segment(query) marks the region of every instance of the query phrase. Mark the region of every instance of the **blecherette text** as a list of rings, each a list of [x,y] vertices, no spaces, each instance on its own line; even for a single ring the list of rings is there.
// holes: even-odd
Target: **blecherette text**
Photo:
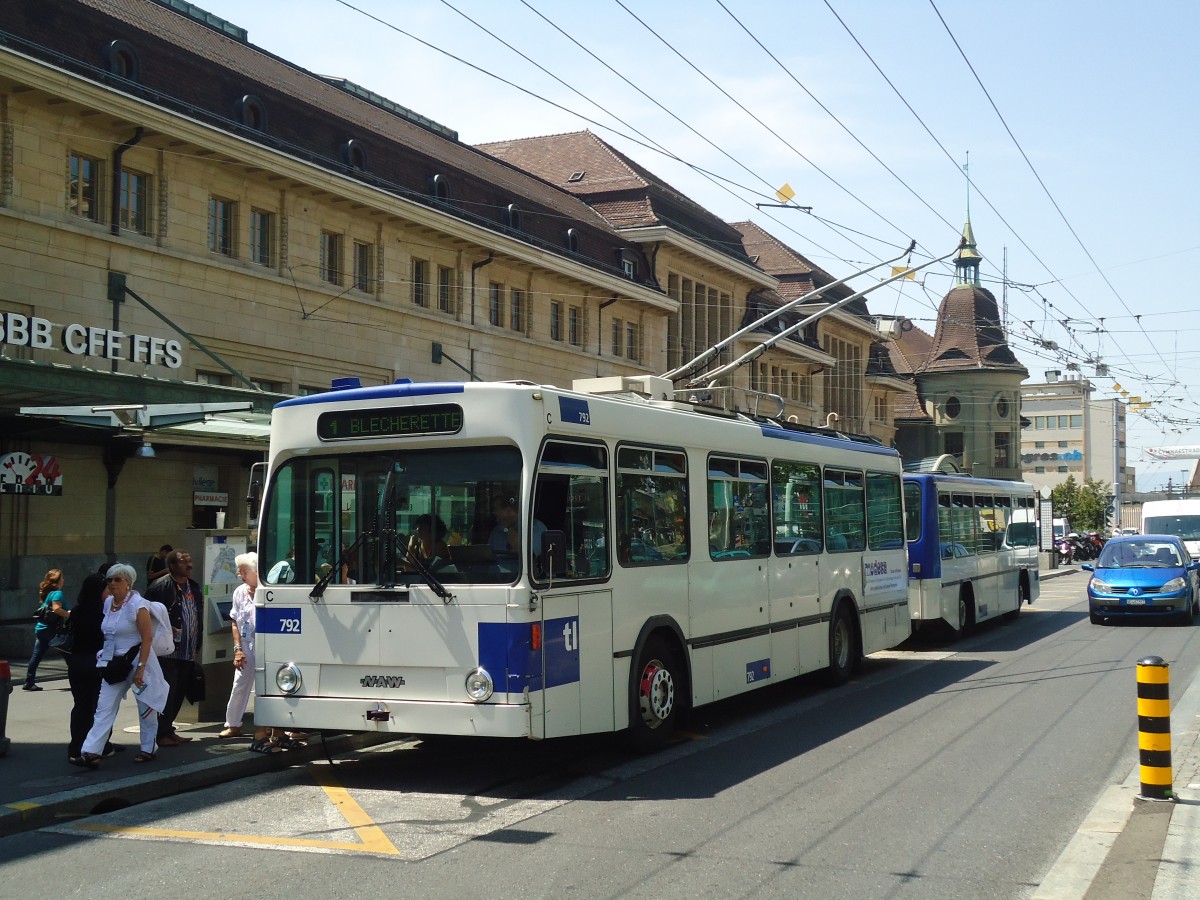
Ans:
[[[0,313],[0,344],[35,349],[51,349],[56,346],[68,354],[113,360],[122,359],[134,363],[165,366],[174,369],[181,368],[183,360],[180,341],[138,334],[129,334],[111,329],[74,323],[59,326],[44,318],[27,316],[15,313]]]

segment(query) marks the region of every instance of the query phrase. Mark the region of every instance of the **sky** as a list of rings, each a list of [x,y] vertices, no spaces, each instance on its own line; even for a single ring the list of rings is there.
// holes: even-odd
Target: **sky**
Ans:
[[[1151,405],[1128,416],[1127,452],[1142,491],[1177,482],[1194,461],[1155,462],[1144,448],[1200,444],[1200,324],[1192,324],[1200,303],[1191,284],[1200,258],[1200,181],[1196,169],[1199,5],[1189,0],[1154,0],[1140,4],[1110,0],[787,0],[202,0],[196,5],[249,31],[249,42],[315,73],[344,77],[455,130],[469,144],[590,129],[721,218],[754,221],[838,278],[900,254],[915,240],[914,263],[953,251],[968,211],[983,263],[982,279],[1001,304],[1011,345],[1036,383],[1050,370],[1091,379],[1097,399],[1138,397]],[[872,313],[903,316],[932,333],[939,301],[953,285],[952,267],[936,263],[917,281],[880,289],[866,298]],[[788,183],[800,209],[757,208]],[[865,289],[875,276],[861,276],[852,285]]]

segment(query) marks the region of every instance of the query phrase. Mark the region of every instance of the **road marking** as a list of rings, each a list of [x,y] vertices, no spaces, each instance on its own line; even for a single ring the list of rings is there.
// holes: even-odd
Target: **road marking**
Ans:
[[[262,846],[333,851],[361,852],[391,856],[399,856],[399,851],[361,807],[334,778],[329,766],[313,766],[316,780],[335,807],[359,837],[360,842],[349,842],[263,835],[251,835],[227,832],[208,832],[150,828],[135,826],[78,823],[65,830],[93,832],[117,836],[157,838],[254,847]]]
[[[6,807],[21,812],[39,808],[41,804],[33,802],[23,802],[17,802],[5,804]]]

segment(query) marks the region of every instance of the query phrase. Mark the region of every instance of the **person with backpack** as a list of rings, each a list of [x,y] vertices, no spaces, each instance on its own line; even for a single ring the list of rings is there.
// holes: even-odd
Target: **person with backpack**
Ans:
[[[200,665],[203,636],[203,592],[200,584],[191,577],[193,563],[190,551],[175,549],[167,555],[168,574],[159,578],[147,589],[146,598],[160,602],[166,607],[173,627],[175,650],[158,657],[170,689],[169,697],[165,708],[160,711],[158,741],[159,746],[179,746],[192,738],[176,734],[175,719],[185,698],[186,688],[193,678],[194,667]]]
[[[44,689],[35,683],[37,669],[49,646],[50,640],[57,632],[61,624],[71,615],[64,601],[63,588],[65,584],[65,576],[60,569],[49,569],[39,585],[39,605],[36,613],[38,620],[35,626],[35,638],[33,650],[27,668],[24,686],[24,691],[40,691]]]
[[[167,703],[169,688],[153,649],[155,623],[147,602],[134,588],[137,572],[129,564],[117,563],[108,569],[106,580],[109,596],[105,601],[101,629],[104,644],[96,656],[97,669],[102,669],[102,682],[93,725],[84,741],[80,755],[69,760],[74,765],[94,770],[98,767],[122,701],[132,687],[137,704],[139,717],[140,751],[132,758],[136,764],[155,760],[159,714]]]

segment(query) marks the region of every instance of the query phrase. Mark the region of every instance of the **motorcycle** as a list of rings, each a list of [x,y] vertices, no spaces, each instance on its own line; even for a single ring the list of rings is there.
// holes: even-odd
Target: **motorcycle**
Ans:
[[[1073,552],[1073,544],[1066,536],[1059,539],[1056,545],[1059,565],[1065,565],[1071,563]]]

